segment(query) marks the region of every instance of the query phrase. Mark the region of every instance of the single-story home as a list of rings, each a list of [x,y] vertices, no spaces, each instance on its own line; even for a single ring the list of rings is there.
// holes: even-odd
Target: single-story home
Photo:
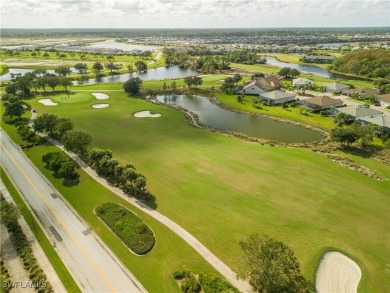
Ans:
[[[390,116],[384,115],[380,116],[376,116],[372,117],[371,116],[361,117],[357,119],[355,119],[363,125],[370,125],[372,124],[377,125],[383,127],[384,131],[389,133],[390,131]]]
[[[350,88],[350,86],[348,85],[343,84],[334,82],[332,83],[331,83],[324,85],[324,89],[326,92],[333,93],[340,93],[344,90],[346,90]]]
[[[281,104],[286,102],[295,101],[295,96],[292,94],[281,91],[271,91],[273,92],[263,93],[259,95],[259,100],[269,105],[274,105]]]
[[[333,56],[317,55],[307,55],[309,56],[304,56],[303,59],[304,62],[315,63],[332,63],[335,59],[337,57]]]
[[[364,105],[358,105],[356,106],[350,106],[346,107],[338,108],[335,110],[336,114],[341,113],[347,114],[355,118],[366,117],[371,117],[382,116],[383,112],[376,110]]]
[[[343,106],[343,101],[339,99],[333,99],[327,96],[323,96],[319,97],[315,97],[302,100],[302,104],[313,110],[320,110],[331,109]]]
[[[385,107],[389,107],[390,105],[390,94],[383,94],[385,95],[380,95],[378,96],[378,100],[381,106]]]
[[[296,78],[298,79],[293,79],[293,87],[304,86],[310,86],[314,85],[314,82],[311,80],[304,78]]]
[[[253,95],[258,95],[267,92],[282,88],[281,87],[281,84],[279,80],[276,76],[268,76],[261,78],[251,82],[244,86],[242,90],[244,94]]]
[[[347,89],[342,91],[342,94],[347,96],[351,96],[354,94],[358,94],[361,96],[367,97],[370,96],[378,97],[380,93],[380,90],[375,88],[359,88],[357,89]]]

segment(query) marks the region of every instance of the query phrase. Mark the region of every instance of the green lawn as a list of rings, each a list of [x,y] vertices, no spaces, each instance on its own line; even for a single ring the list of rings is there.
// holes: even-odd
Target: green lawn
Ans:
[[[234,270],[237,266],[240,249],[238,243],[254,232],[270,234],[293,248],[301,264],[304,275],[313,281],[316,267],[323,252],[332,249],[343,251],[355,260],[362,269],[363,275],[358,292],[386,292],[390,285],[388,269],[389,242],[387,236],[390,230],[388,218],[390,201],[387,195],[390,185],[388,181],[380,182],[336,164],[322,155],[304,149],[273,147],[244,142],[229,138],[221,134],[195,128],[187,124],[182,114],[170,108],[131,98],[120,92],[108,92],[110,107],[102,109],[92,109],[89,101],[72,104],[63,103],[55,107],[46,107],[33,101],[31,103],[39,113],[48,112],[73,119],[76,127],[92,134],[94,146],[113,150],[114,156],[122,163],[130,162],[147,177],[148,188],[156,197],[156,209],[181,225],[202,242]],[[115,248],[115,252],[132,269],[143,284],[147,284],[147,277],[137,274],[143,271],[150,279],[153,274],[163,275],[162,279],[174,288],[167,271],[176,265],[168,264],[166,255],[172,255],[171,247],[179,247],[184,251],[175,251],[174,255],[193,259],[192,264],[182,258],[176,266],[186,264],[188,268],[200,268],[201,264],[174,236],[162,236],[162,229],[147,216],[139,213],[157,235],[157,247],[146,257],[154,266],[146,266],[143,257],[132,264],[132,256],[124,257],[123,247]],[[116,243],[114,237],[101,226],[91,212],[96,205],[106,202],[124,202],[98,187],[83,174],[80,186],[70,188],[60,187],[60,180],[56,183],[60,190],[75,207],[111,246]],[[163,116],[157,119],[135,118],[132,114],[141,110],[149,110],[153,113],[159,113]],[[389,166],[371,159],[369,165],[388,173]],[[42,170],[38,155],[49,146],[31,151],[30,155]],[[100,85],[100,90],[94,85],[95,90],[104,92],[104,86]],[[176,241],[168,244],[164,241]]]

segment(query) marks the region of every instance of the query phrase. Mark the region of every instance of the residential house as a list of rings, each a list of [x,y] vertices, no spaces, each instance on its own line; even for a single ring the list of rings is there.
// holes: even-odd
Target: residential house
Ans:
[[[363,125],[376,125],[382,127],[385,132],[390,133],[390,116],[384,115],[378,116],[380,115],[372,117],[370,116],[361,117],[357,119],[355,119]]]
[[[253,95],[259,95],[259,94],[275,90],[281,88],[281,84],[279,80],[276,76],[268,76],[261,78],[251,82],[244,86],[242,90],[244,94]]]
[[[340,93],[344,90],[346,90],[350,88],[350,86],[348,85],[343,84],[334,82],[332,83],[331,83],[324,85],[324,89],[326,92],[333,93]]]
[[[347,114],[355,118],[368,117],[372,117],[382,116],[383,112],[376,110],[364,105],[358,105],[356,106],[350,106],[346,107],[338,108],[334,111],[337,113],[342,113]]]
[[[385,95],[380,95],[378,96],[378,100],[381,106],[385,107],[389,107],[390,105],[390,94],[383,94]]]
[[[331,109],[343,106],[343,101],[339,99],[333,99],[327,96],[323,96],[319,97],[315,97],[306,99],[301,101],[301,103],[310,109],[315,110],[322,110]]]
[[[269,105],[274,105],[281,104],[286,102],[295,101],[295,96],[292,94],[281,91],[270,91],[272,92],[263,93],[259,95],[259,100]]]
[[[333,56],[315,55],[308,55],[303,57],[303,61],[309,63],[332,63],[335,59],[337,57]]]
[[[355,94],[357,94],[363,97],[367,97],[371,96],[378,97],[380,93],[380,90],[375,88],[358,88],[356,89],[346,89],[342,91],[342,94],[347,96],[351,96]]]
[[[311,80],[304,78],[296,78],[298,79],[293,79],[293,87],[306,86],[310,86],[314,85],[314,82]]]

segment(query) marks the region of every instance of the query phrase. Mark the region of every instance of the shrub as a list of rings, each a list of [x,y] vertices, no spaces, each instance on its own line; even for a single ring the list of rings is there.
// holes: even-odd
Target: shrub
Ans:
[[[188,277],[190,278],[185,278],[181,285],[181,288],[182,292],[187,293],[195,293],[200,292],[201,288],[201,287],[198,281],[193,277]]]
[[[202,288],[205,293],[213,293],[224,292],[239,293],[239,291],[224,279],[214,274],[206,274],[208,275],[201,274],[199,277],[200,284],[202,285]]]
[[[178,270],[173,273],[173,277],[178,280],[180,280],[184,278],[187,278],[192,276],[192,272],[189,270]]]

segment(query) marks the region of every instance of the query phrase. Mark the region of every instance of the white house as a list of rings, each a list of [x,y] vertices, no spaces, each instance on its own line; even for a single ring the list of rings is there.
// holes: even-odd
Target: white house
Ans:
[[[281,91],[270,91],[272,92],[264,93],[259,95],[259,100],[260,100],[269,105],[274,105],[281,104],[286,102],[295,101],[295,96],[292,94]]]
[[[296,78],[298,79],[293,79],[293,87],[304,86],[310,86],[314,85],[314,82],[311,80],[304,78]]]
[[[256,80],[249,83],[243,87],[243,92],[244,94],[253,95],[257,95],[274,90],[281,88],[281,86],[280,82],[278,78],[274,76],[267,76]]]
[[[390,132],[390,116],[384,115],[380,115],[382,116],[369,116],[361,117],[357,119],[362,125],[370,125],[372,124],[377,125],[383,128],[385,132]]]
[[[334,82],[332,83],[331,83],[324,85],[324,89],[326,92],[333,93],[341,93],[342,91],[350,88],[350,86],[348,85],[343,84]]]
[[[383,112],[371,108],[367,106],[362,105],[359,105],[355,106],[351,106],[339,108],[336,109],[336,113],[342,113],[347,114],[355,118],[365,117],[369,117],[373,118],[374,117],[378,117],[383,115]]]
[[[380,95],[378,98],[378,100],[381,106],[385,107],[389,107],[390,105],[390,94],[383,94],[385,95]]]
[[[263,89],[262,88],[258,81],[256,80],[244,86],[242,90],[245,93],[243,94],[252,95],[258,95],[262,93],[265,93],[265,90]]]

